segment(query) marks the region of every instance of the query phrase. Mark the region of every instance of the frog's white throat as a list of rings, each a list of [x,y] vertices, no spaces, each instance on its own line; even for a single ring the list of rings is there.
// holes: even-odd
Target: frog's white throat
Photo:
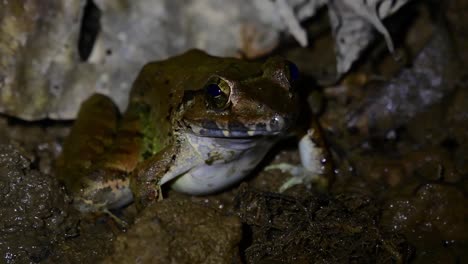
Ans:
[[[195,195],[200,195],[212,193],[219,191],[238,182],[255,168],[275,142],[275,137],[228,138],[206,137],[188,133],[183,136],[183,142],[178,156],[172,167],[161,181],[161,185],[174,179],[170,186],[179,191]]]

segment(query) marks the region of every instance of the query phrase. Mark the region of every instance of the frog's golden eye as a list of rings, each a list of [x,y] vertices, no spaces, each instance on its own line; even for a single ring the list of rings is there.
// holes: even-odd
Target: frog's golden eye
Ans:
[[[207,82],[205,86],[205,92],[208,104],[214,108],[217,109],[222,109],[228,106],[230,93],[230,87],[228,83],[222,79],[220,78],[214,78]]]
[[[289,61],[286,62],[286,67],[287,77],[290,82],[298,81],[300,73],[298,68],[293,62]]]

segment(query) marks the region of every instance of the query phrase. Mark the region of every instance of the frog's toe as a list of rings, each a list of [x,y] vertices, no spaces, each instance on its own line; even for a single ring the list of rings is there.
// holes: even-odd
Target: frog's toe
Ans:
[[[302,184],[309,188],[312,184],[316,184],[320,188],[326,188],[328,184],[327,180],[324,176],[319,173],[305,169],[302,165],[297,165],[286,163],[277,163],[279,164],[274,164],[266,167],[265,170],[269,170],[278,169],[283,173],[287,173],[291,175],[289,179],[280,186],[279,192],[283,192],[295,185]]]
[[[280,186],[279,191],[280,193],[285,191],[293,186],[304,183],[304,177],[297,177],[301,175],[295,175],[290,178]]]
[[[288,173],[293,175],[297,175],[301,173],[304,169],[302,166],[290,164],[291,163],[280,163],[276,164],[270,165],[265,168],[265,170],[272,170],[277,169],[281,171],[283,173]]]
[[[129,225],[126,221],[120,218],[107,209],[103,209],[102,212],[108,215],[119,227],[123,229],[127,229]]]

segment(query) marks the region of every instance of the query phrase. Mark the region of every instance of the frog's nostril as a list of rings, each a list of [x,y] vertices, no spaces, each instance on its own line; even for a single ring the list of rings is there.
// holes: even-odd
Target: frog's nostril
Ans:
[[[278,115],[275,115],[270,121],[270,123],[268,127],[269,129],[267,130],[272,131],[278,131],[283,130],[285,126],[285,122],[284,118]]]

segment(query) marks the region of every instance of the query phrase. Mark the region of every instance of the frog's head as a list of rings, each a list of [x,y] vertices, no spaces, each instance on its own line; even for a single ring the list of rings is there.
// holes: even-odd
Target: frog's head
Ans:
[[[276,135],[285,133],[295,121],[298,112],[297,95],[292,83],[298,78],[298,69],[294,64],[280,57],[274,57],[261,64],[234,59],[222,64],[214,71],[205,75],[203,83],[195,91],[185,91],[182,122],[189,132],[206,137],[244,137]]]

